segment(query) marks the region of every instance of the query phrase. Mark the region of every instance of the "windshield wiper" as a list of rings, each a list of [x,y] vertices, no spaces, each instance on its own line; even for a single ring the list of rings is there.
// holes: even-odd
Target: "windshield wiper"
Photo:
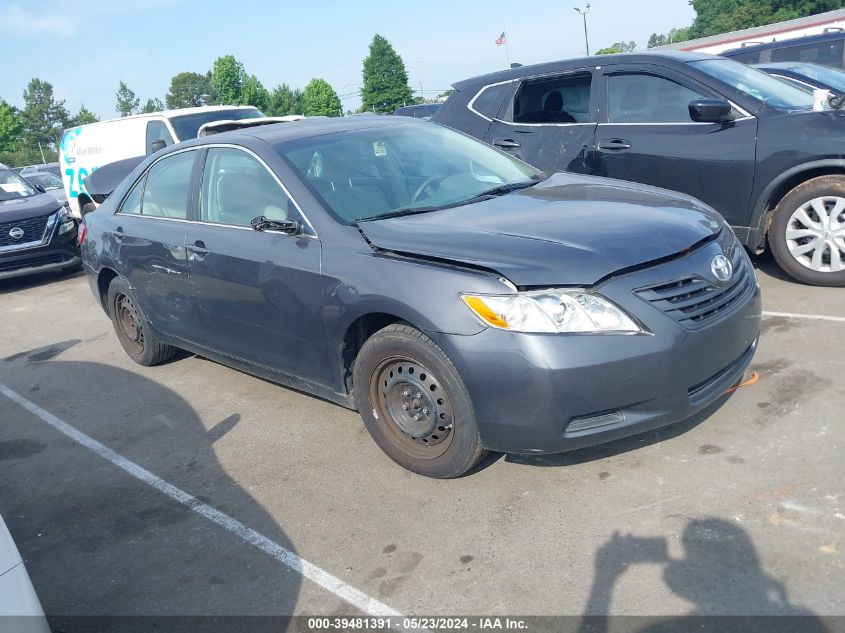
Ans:
[[[468,204],[486,198],[502,195],[521,189],[531,187],[537,184],[541,181],[539,179],[526,182],[525,181],[500,185],[487,190],[475,195],[468,199],[464,200],[462,204]]]
[[[369,216],[362,218],[356,219],[354,223],[385,219],[417,214],[440,210],[458,205],[450,205],[429,206],[421,207],[409,207],[397,209],[386,213]]]

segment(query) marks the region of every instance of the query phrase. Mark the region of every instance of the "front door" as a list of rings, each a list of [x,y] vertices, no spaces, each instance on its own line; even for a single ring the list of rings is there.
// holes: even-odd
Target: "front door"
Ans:
[[[501,117],[490,124],[485,141],[542,170],[588,173],[593,169],[589,162],[596,126],[593,69],[579,69],[552,76],[528,78],[521,81],[505,106]]]
[[[204,166],[197,221],[190,224],[187,239],[192,289],[198,303],[210,348],[226,355],[291,375],[330,385],[322,317],[322,295],[320,269],[321,245],[284,189],[263,162],[247,151],[232,147],[212,147],[208,151]],[[304,228],[296,235],[254,230],[250,222],[259,215],[274,220],[295,220]]]
[[[663,68],[649,65],[606,67],[604,74],[606,85],[605,122],[599,124],[596,139],[595,174],[653,185],[689,194],[716,208],[732,226],[745,226],[754,177],[757,119],[735,108],[735,120],[725,123],[698,123],[691,120],[688,109],[689,103],[696,99],[720,97],[683,76]]]

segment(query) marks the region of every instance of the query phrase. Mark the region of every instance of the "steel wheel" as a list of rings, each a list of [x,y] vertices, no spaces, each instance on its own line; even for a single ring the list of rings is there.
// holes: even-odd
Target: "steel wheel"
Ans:
[[[117,293],[114,299],[114,307],[115,321],[118,325],[120,335],[122,336],[133,352],[140,355],[144,352],[144,333],[139,314],[131,298],[124,293]]]
[[[434,459],[447,451],[453,438],[453,411],[449,397],[438,378],[422,364],[404,357],[392,357],[384,360],[375,368],[370,383],[370,402],[374,405],[373,415],[391,442],[417,459]]]
[[[801,205],[790,217],[786,227],[785,236],[788,250],[794,259],[805,267],[817,272],[828,273],[845,271],[845,198],[837,196],[824,196],[815,198]]]

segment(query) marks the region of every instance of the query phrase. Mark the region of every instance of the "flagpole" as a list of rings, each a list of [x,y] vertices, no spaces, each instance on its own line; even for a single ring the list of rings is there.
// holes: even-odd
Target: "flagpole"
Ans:
[[[510,68],[511,62],[510,64],[509,48],[507,32],[506,28],[503,28],[503,32],[505,35],[505,49],[506,53],[507,67]]]

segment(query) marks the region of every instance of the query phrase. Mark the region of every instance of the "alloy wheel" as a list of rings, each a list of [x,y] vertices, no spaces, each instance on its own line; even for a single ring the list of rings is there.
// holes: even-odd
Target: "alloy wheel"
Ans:
[[[824,196],[815,198],[803,204],[794,212],[788,221],[785,236],[788,249],[793,258],[807,268],[821,273],[840,272],[845,270],[845,198],[836,196]]]

